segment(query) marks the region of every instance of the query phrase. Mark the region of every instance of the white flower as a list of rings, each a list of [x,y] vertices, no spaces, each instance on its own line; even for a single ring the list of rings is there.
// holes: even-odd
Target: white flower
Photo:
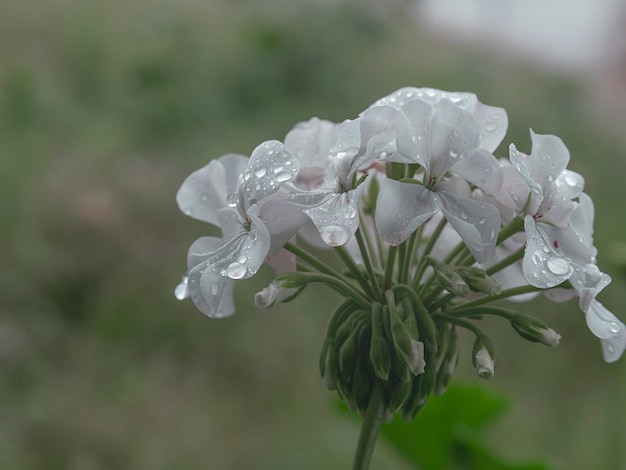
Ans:
[[[529,156],[518,151],[513,144],[510,148],[510,158],[513,165],[525,179],[529,188],[529,199],[524,202],[526,215],[524,227],[527,240],[523,263],[523,271],[526,278],[531,285],[542,288],[555,287],[571,277],[574,271],[571,259],[560,250],[560,241],[569,238],[571,216],[578,204],[573,200],[582,193],[584,181],[580,175],[566,169],[570,157],[569,152],[561,140],[557,136],[536,134],[531,131],[532,151]]]
[[[254,303],[257,308],[267,309],[279,303],[289,300],[299,293],[303,288],[287,288],[283,287],[284,281],[280,280],[274,280],[266,287],[261,291],[255,294]]]
[[[365,186],[361,184],[360,178],[381,155],[393,149],[394,130],[396,111],[389,107],[380,107],[373,110],[367,110],[359,118],[334,125],[326,121],[315,119],[298,125],[288,134],[285,140],[288,150],[300,159],[300,172],[289,186],[290,195],[287,200],[294,215],[291,219],[294,224],[305,225],[296,214],[300,213],[306,215],[316,227],[323,241],[330,246],[340,246],[346,244],[353,236],[359,225],[359,202]]]
[[[585,312],[585,316],[588,327],[596,337],[600,338],[603,352],[604,360],[609,363],[617,361],[623,353],[626,346],[626,326],[609,311],[598,301],[593,298]]]
[[[399,245],[413,232],[436,213],[440,211],[459,234],[477,260],[481,262],[489,258],[493,253],[500,226],[500,216],[496,206],[472,199],[470,183],[492,194],[500,189],[501,182],[500,165],[489,152],[499,145],[499,140],[483,137],[490,134],[486,129],[490,129],[500,138],[506,128],[506,114],[499,108],[468,106],[472,94],[452,94],[430,90],[422,92],[417,89],[407,89],[378,102],[386,103],[390,101],[398,104],[399,115],[396,140],[397,152],[391,155],[387,160],[402,163],[419,164],[424,171],[421,181],[403,182],[387,179],[382,184],[377,203],[376,216],[377,227],[383,240],[392,245]],[[495,125],[495,120],[487,122],[481,118],[487,113],[472,114],[471,109],[489,110],[492,115],[499,116],[500,126]]]
[[[266,224],[274,212],[272,196],[280,190],[281,186],[297,174],[298,165],[279,141],[267,141],[256,148],[249,159],[236,155],[227,155],[195,172],[186,179],[177,195],[177,201],[182,211],[191,216],[219,226],[223,233],[223,240],[207,237],[200,238],[191,246],[188,256],[188,275],[187,288],[192,299],[201,311],[210,316],[225,316],[233,313],[232,296],[232,280],[248,278],[256,273],[272,248],[274,253],[278,252],[281,247],[280,243],[294,234],[285,233],[280,223],[272,224],[271,231]],[[278,242],[272,247],[272,238],[273,234]],[[247,166],[242,165],[247,159]]]

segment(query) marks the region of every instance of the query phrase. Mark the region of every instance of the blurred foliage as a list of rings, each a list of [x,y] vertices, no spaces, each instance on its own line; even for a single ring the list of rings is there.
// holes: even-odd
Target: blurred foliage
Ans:
[[[463,469],[468,470],[547,470],[549,467],[541,463],[519,464],[511,463],[499,456],[500,452],[492,449],[484,443],[483,431],[506,409],[506,401],[492,392],[473,386],[454,385],[442,397],[432,397],[414,422],[406,423],[396,417],[395,421],[382,426],[381,435],[418,469],[429,470]]]
[[[188,303],[175,302],[172,292],[184,269],[187,246],[210,229],[179,214],[173,199],[186,174],[225,152],[249,153],[261,140],[282,138],[294,123],[314,115],[338,121],[355,115],[375,99],[399,87],[409,85],[475,91],[483,102],[508,109],[511,125],[505,144],[515,142],[522,151],[531,145],[527,128],[562,136],[572,152],[571,168],[584,174],[598,210],[595,230],[601,265],[610,270],[611,257],[601,247],[626,238],[626,222],[620,196],[626,164],[623,136],[609,133],[601,119],[586,108],[589,98],[580,82],[426,35],[416,25],[410,2],[344,2],[109,0],[6,0],[0,16],[0,402],[0,468],[40,469],[177,468],[348,468],[359,429],[335,415],[315,365],[324,325],[337,297],[313,288],[297,302],[263,313],[252,308],[252,294],[273,278],[268,269],[237,286],[238,314],[226,321],[207,320]],[[532,305],[565,338],[559,350],[549,351],[512,340],[508,328],[489,324],[499,352],[495,385],[514,398],[516,405],[484,438],[507,455],[549,455],[569,469],[625,467],[626,372],[623,363],[610,367],[601,364],[599,348],[574,304],[555,305],[539,300]],[[394,449],[381,444],[375,455],[374,468],[406,468]],[[615,270],[616,282],[601,298],[613,310],[624,304],[623,280]],[[459,375],[471,376],[469,350]]]

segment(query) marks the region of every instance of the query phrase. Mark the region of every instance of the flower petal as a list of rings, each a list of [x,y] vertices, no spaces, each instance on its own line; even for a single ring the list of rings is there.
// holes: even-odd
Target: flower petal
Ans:
[[[236,190],[238,178],[246,167],[249,158],[235,154],[228,154],[210,162],[204,167],[194,172],[186,178],[176,196],[177,203],[182,212],[193,218],[219,226],[217,211],[226,206],[227,196]]]
[[[348,242],[354,235],[359,226],[359,210],[358,206],[364,185],[360,185],[356,190],[352,190],[344,193],[329,193],[323,200],[321,204],[307,209],[304,212],[313,222],[317,228],[324,242],[330,246],[341,246]]]
[[[484,263],[494,254],[496,242],[500,228],[500,215],[498,209],[491,204],[473,200],[460,198],[447,191],[437,191],[437,204],[443,212],[445,217],[454,228],[467,246],[477,262]]]
[[[480,129],[477,123],[470,113],[455,105],[447,99],[443,99],[438,104],[432,119],[430,138],[430,150],[431,158],[430,177],[443,177],[448,171],[460,158],[464,158],[478,148],[480,143]]]
[[[375,218],[377,230],[384,241],[392,245],[398,245],[408,238],[415,230],[433,216],[438,210],[435,204],[433,192],[429,190],[420,184],[404,183],[389,179],[385,179],[381,184],[376,206]]]
[[[593,300],[585,314],[587,325],[594,335],[601,339],[603,354],[606,362],[614,362],[620,358],[626,347],[626,326],[597,300]]]
[[[464,178],[471,183],[480,188],[490,195],[495,195],[500,191],[503,177],[501,167],[497,160],[493,155],[486,151],[479,149],[456,163],[452,166],[451,171],[455,174]]]
[[[296,176],[299,168],[298,161],[289,153],[280,141],[265,141],[252,152],[248,166],[241,179],[241,188],[239,189],[243,196],[246,211],[252,205],[264,198],[278,191],[283,184]]]
[[[571,277],[573,272],[573,268],[570,260],[557,252],[553,245],[553,241],[543,229],[540,225],[535,223],[531,215],[525,216],[525,230],[527,242],[522,265],[524,274],[528,282],[535,287],[544,288],[548,288],[555,287]]]
[[[188,287],[190,296],[196,307],[206,315],[213,318],[223,318],[231,315],[235,312],[233,297],[234,282],[216,272],[210,264],[205,261],[197,266],[189,272],[188,279]]]
[[[430,132],[432,117],[434,113],[434,109],[432,105],[420,99],[414,99],[407,102],[400,108],[401,112],[398,118],[396,143],[398,152],[391,157],[390,160],[401,163],[418,163],[428,171],[430,170],[431,157],[430,150]]]

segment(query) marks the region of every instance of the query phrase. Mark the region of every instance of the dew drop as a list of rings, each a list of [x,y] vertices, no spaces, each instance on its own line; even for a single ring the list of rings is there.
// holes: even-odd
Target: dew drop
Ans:
[[[576,187],[578,184],[578,180],[574,174],[570,172],[571,173],[566,174],[565,178],[565,182],[570,186],[572,187]]]
[[[241,279],[245,276],[247,272],[247,267],[237,262],[233,262],[228,266],[224,272],[226,276],[232,279]]]
[[[227,197],[227,203],[228,207],[234,208],[237,207],[237,194],[235,193],[230,193]]]
[[[203,202],[207,202],[209,199],[209,197],[207,193],[202,193],[201,195],[201,199]]]
[[[548,269],[555,275],[564,275],[568,273],[570,267],[568,262],[562,258],[554,257],[548,258],[547,265]]]
[[[177,300],[184,300],[188,295],[188,288],[186,283],[182,281],[175,289],[175,290],[174,294]]]
[[[612,344],[608,344],[607,347],[608,352],[611,353],[611,354],[615,352],[615,349],[613,345]]]
[[[188,207],[183,210],[183,211],[185,215],[190,216],[191,216],[193,211],[192,210],[192,209]]]
[[[618,324],[615,322],[610,322],[610,330],[617,338],[619,331],[620,333],[620,328]]]
[[[461,212],[461,218],[465,220],[469,219],[468,218],[468,214],[465,212]]]
[[[538,265],[541,263],[542,259],[542,258],[541,254],[537,251],[538,252],[533,253],[531,258],[533,263],[536,265]]]
[[[486,222],[486,218],[481,216],[479,219],[479,224],[481,224],[481,225],[485,223]]]
[[[284,169],[284,167],[282,166],[278,166],[272,169],[273,173],[277,174],[278,173],[282,172]]]
[[[350,232],[345,228],[341,226],[335,225],[327,225],[320,230],[320,234],[325,243],[331,246],[340,246],[345,244],[350,238]]]
[[[262,178],[267,173],[267,169],[264,167],[260,167],[255,173],[255,174],[258,178]]]
[[[281,183],[289,180],[290,178],[291,180],[292,174],[290,173],[285,171],[278,174],[277,174],[275,178],[277,182]]]
[[[214,283],[210,285],[210,291],[213,296],[215,296],[217,295],[219,291],[219,287],[218,284]]]
[[[498,127],[498,125],[494,122],[490,122],[485,125],[485,130],[488,132],[494,132]]]

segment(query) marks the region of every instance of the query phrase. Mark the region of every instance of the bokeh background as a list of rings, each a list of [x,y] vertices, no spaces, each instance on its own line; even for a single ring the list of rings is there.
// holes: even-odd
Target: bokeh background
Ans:
[[[172,293],[185,268],[186,249],[195,238],[214,231],[180,214],[173,196],[187,174],[226,152],[248,153],[264,139],[282,139],[294,123],[315,116],[338,121],[358,115],[370,102],[404,85],[476,92],[482,102],[507,108],[511,128],[497,156],[506,156],[510,141],[524,151],[530,148],[528,129],[560,135],[573,153],[570,168],[583,174],[597,210],[595,236],[600,266],[615,278],[600,300],[626,321],[624,177],[626,173],[626,17],[619,1],[414,1],[91,0],[3,0],[0,23],[0,469],[349,469],[360,425],[337,411],[335,395],[326,391],[317,371],[317,356],[326,321],[338,298],[322,288],[310,288],[298,301],[267,311],[254,310],[252,296],[273,278],[268,269],[236,286],[237,314],[229,320],[208,320],[188,302],[176,302]],[[552,350],[523,341],[498,321],[488,323],[498,354],[496,376],[487,384],[474,377],[467,342],[459,366],[459,380],[486,387],[510,400],[509,412],[488,433],[489,442],[512,460],[539,456],[564,469],[626,469],[626,363],[603,364],[598,341],[589,333],[575,302],[557,305],[539,299],[523,307],[542,318],[563,335],[562,345]],[[410,468],[382,439],[372,468]]]

